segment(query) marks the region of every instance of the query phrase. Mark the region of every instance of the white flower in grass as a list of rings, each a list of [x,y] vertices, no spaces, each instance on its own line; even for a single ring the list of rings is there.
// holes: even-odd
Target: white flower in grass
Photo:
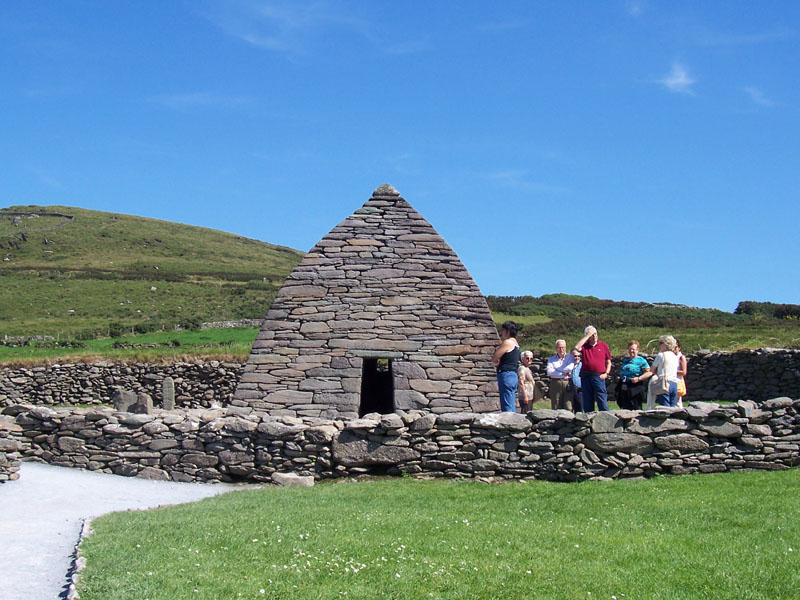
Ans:
[[[265,594],[265,588],[264,590],[263,588],[259,590],[259,594]]]
[[[402,577],[401,576],[399,573],[395,573],[395,577],[398,578]]]

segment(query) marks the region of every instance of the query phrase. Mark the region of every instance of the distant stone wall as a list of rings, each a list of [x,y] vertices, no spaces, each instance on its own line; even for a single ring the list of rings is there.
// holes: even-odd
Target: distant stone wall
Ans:
[[[688,372],[686,380],[688,390],[687,401],[698,400],[708,401],[748,399],[758,402],[780,396],[800,397],[800,350],[790,349],[759,349],[754,351],[722,352],[704,352],[688,355]],[[531,368],[535,379],[540,380],[545,388],[549,385],[546,370],[547,357],[535,357]],[[623,357],[615,357],[612,362],[612,372],[607,384],[610,398],[613,400]],[[642,355],[651,363],[655,356]]]
[[[160,406],[162,398],[162,382],[167,376],[174,379],[176,405],[185,408],[209,407],[213,405],[225,405],[229,402],[242,371],[242,363],[223,363],[212,360],[167,365],[149,364],[115,364],[106,362],[65,364],[27,368],[3,368],[0,372],[0,407],[21,403],[46,406],[53,405],[91,405],[110,404],[115,389],[119,388],[135,392],[144,392],[152,397],[156,406]]]
[[[395,475],[406,473],[445,477],[475,477],[569,481],[647,477],[662,474],[710,473],[745,469],[780,470],[800,465],[800,399],[776,398],[759,405],[747,400],[728,407],[697,402],[686,408],[574,414],[568,411],[537,410],[525,415],[513,413],[434,413],[418,411],[368,415],[348,422],[312,420],[269,416],[262,412],[238,408],[161,412],[151,415],[121,413],[105,408],[7,407],[4,413],[14,416],[25,457],[53,464],[155,479],[182,481],[269,481],[274,473],[290,472],[322,478],[384,473]]]

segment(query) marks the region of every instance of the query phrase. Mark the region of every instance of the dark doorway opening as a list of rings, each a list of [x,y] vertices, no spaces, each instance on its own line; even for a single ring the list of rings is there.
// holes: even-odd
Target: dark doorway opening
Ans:
[[[361,400],[359,410],[359,416],[374,412],[385,414],[394,412],[394,407],[392,365],[391,359],[381,358],[363,358],[361,393]]]

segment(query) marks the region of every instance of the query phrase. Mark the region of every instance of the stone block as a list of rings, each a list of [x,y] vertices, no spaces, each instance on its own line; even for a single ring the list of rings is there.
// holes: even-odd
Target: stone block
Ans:
[[[710,420],[699,424],[700,429],[716,437],[733,438],[741,437],[743,432],[741,426],[717,419],[718,420]]]
[[[314,476],[302,476],[295,473],[282,473],[276,472],[272,474],[273,482],[283,487],[313,487],[314,483]]]
[[[709,448],[709,444],[702,439],[694,435],[686,433],[679,433],[660,436],[654,439],[655,446],[660,450],[667,451],[676,450],[682,453],[703,452]]]
[[[74,452],[81,449],[85,446],[85,440],[78,438],[66,436],[58,437],[57,445],[59,449],[65,452]]]
[[[624,433],[593,433],[588,435],[584,438],[584,442],[587,447],[593,450],[609,453],[625,453],[644,454],[653,450],[653,441],[648,437],[643,435]]]
[[[617,415],[612,412],[606,411],[596,413],[592,416],[590,421],[592,433],[621,433],[623,430],[624,423]]]
[[[333,442],[333,458],[336,463],[349,467],[388,465],[395,465],[419,459],[421,455],[418,451],[410,447],[396,446],[369,440],[360,437],[345,429]]]
[[[442,394],[450,391],[452,384],[448,381],[435,381],[427,379],[409,379],[409,384],[412,390],[414,390],[424,394],[431,393],[438,393]]]
[[[395,390],[394,396],[395,406],[398,409],[404,410],[423,409],[429,405],[429,400],[424,395],[419,392],[411,390]]]
[[[137,397],[135,393],[127,390],[118,389],[113,392],[112,400],[115,410],[122,412],[128,412],[137,402]]]
[[[491,413],[479,416],[474,419],[473,425],[482,428],[521,432],[529,431],[532,427],[532,422],[528,419],[526,415],[510,412],[501,412],[499,413]]]
[[[671,418],[663,419],[656,419],[649,417],[646,414],[642,414],[629,425],[626,430],[629,433],[636,433],[647,434],[660,433],[670,431],[684,431],[688,430],[688,425],[684,420]]]

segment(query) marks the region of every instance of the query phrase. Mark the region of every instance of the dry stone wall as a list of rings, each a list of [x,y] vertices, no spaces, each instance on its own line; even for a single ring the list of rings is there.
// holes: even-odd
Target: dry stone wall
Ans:
[[[37,405],[91,405],[110,404],[115,389],[124,389],[135,393],[144,392],[152,397],[156,406],[161,406],[163,381],[168,377],[174,379],[176,407],[199,408],[215,405],[226,406],[230,403],[244,364],[197,360],[169,365],[148,364],[78,363],[22,368],[0,368],[0,407],[21,403]],[[687,381],[689,389],[688,399],[705,401],[749,399],[759,402],[779,396],[800,397],[800,351],[789,349],[760,349],[753,351],[700,353],[689,356]],[[531,369],[546,391],[549,381],[546,375],[546,357],[535,357]],[[612,398],[621,359],[616,358],[609,383]],[[409,387],[402,374],[405,369],[417,371],[413,366],[398,366],[399,388]]]
[[[420,411],[374,414],[348,421],[274,417],[259,411],[238,408],[160,412],[150,415],[115,412],[107,408],[8,407],[3,411],[14,418],[19,430],[12,434],[27,459],[124,475],[178,481],[270,481],[275,473],[290,472],[324,478],[376,473],[566,481],[626,478],[746,469],[779,470],[800,465],[800,399],[776,398],[760,404],[744,400],[730,406],[693,402],[688,408],[574,414],[568,411],[537,410],[525,415],[513,413],[434,413]]]
[[[243,367],[241,363],[223,363],[213,360],[205,361],[183,362],[167,365],[141,363],[135,364],[101,362],[95,363],[76,363],[24,368],[0,368],[0,407],[22,403],[47,406],[58,405],[90,405],[111,404],[115,390],[121,389],[137,393],[142,392],[151,396],[157,406],[161,406],[162,400],[163,383],[166,378],[173,378],[176,406],[187,408],[209,407],[213,405],[225,405],[229,403]]]
[[[800,349],[765,349],[749,350],[734,352],[713,352],[703,351],[687,356],[688,373],[686,379],[688,390],[688,400],[716,401],[721,400],[729,402],[744,399],[760,402],[783,395],[800,397]],[[547,391],[549,384],[549,379],[546,374],[547,357],[535,357],[531,367],[534,377]],[[612,371],[607,384],[611,400],[613,400],[623,357],[614,357]],[[655,356],[642,355],[651,363]]]
[[[21,429],[12,419],[6,416],[0,416],[0,483],[17,479],[22,457],[20,451],[25,445],[18,439]]]
[[[244,364],[200,360],[172,365],[142,364],[81,363],[0,369],[0,407],[22,402],[39,405],[84,404],[108,404],[116,388],[148,393],[160,401],[161,383],[167,376],[178,380],[178,406],[194,408],[228,404],[233,394]],[[689,373],[687,378],[691,399],[732,401],[741,398],[760,401],[785,394],[792,396],[800,393],[800,350],[760,349],[755,351],[723,352],[707,352],[689,355]],[[535,378],[546,391],[550,380],[546,377],[546,357],[535,357],[531,367]],[[613,395],[621,359],[616,357],[608,386]]]

